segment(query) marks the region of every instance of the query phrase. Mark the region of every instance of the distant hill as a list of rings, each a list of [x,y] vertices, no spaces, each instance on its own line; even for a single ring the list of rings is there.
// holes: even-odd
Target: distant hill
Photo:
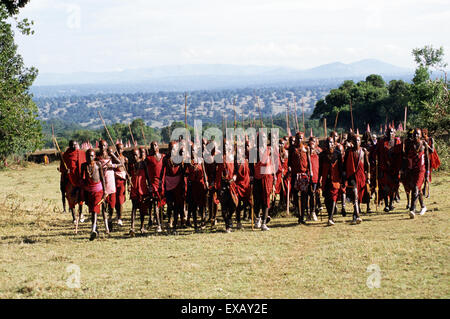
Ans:
[[[31,92],[38,96],[79,95],[105,93],[124,93],[193,90],[228,89],[249,87],[288,86],[336,86],[345,79],[361,80],[370,74],[381,74],[387,81],[391,78],[411,79],[414,70],[406,69],[374,59],[368,59],[348,64],[338,62],[332,63],[305,70],[283,67],[247,66],[216,64],[183,65],[163,66],[143,69],[127,70],[112,72],[84,72],[68,74],[46,73],[38,75]]]

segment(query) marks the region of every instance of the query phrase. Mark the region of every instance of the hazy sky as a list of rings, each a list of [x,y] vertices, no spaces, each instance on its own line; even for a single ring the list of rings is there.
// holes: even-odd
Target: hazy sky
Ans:
[[[35,20],[35,34],[29,37],[17,36],[19,51],[23,56],[27,66],[35,66],[43,73],[53,72],[106,71],[164,65],[209,63],[226,64],[286,66],[301,68],[308,68],[337,61],[347,63],[369,58],[375,58],[400,66],[414,68],[411,52],[413,48],[431,44],[435,47],[443,46],[446,53],[446,61],[450,62],[450,0],[385,0],[379,1],[339,0],[130,0],[33,0],[21,11],[20,16]]]

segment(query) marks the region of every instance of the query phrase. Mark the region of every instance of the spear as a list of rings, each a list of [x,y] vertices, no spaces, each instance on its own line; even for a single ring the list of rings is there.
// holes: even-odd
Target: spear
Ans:
[[[185,91],[185,129],[187,129],[187,94]]]
[[[291,130],[289,126],[289,113],[291,110],[289,108],[289,101],[288,104],[286,112],[286,128],[289,132],[288,133],[289,137],[291,134]]]
[[[404,121],[404,128],[402,128],[406,131],[407,116],[407,106],[405,106]]]
[[[303,97],[302,99],[302,118],[303,130],[305,133],[305,125],[304,110],[304,106]]]
[[[141,128],[141,131],[144,141],[145,148],[147,146],[146,139],[143,128],[143,126],[139,127]]]
[[[257,100],[257,104],[260,117],[261,127],[265,127],[264,126],[262,118],[261,109],[259,104],[259,100],[257,96],[256,98]]]
[[[352,129],[354,132],[354,124],[353,119],[352,106],[352,102],[350,98],[350,109],[351,117]]]
[[[327,136],[327,129],[326,118],[324,118],[324,133],[325,139]]]
[[[340,110],[339,109],[336,115],[334,126],[334,132],[336,130],[338,118]]]
[[[236,101],[234,98],[233,102],[234,112],[234,129],[236,130],[237,125],[236,118]]]
[[[133,144],[133,146],[137,146],[136,145],[132,131],[131,126],[132,125],[128,124],[129,129]]]
[[[297,115],[296,103],[295,96],[294,98],[294,108],[296,125],[296,129],[297,133],[299,131],[299,127]]]

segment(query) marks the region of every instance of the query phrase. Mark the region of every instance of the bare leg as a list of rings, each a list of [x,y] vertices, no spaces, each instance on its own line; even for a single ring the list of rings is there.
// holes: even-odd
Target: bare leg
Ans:
[[[105,225],[106,233],[107,234],[109,234],[110,230],[109,229],[108,217],[106,211],[103,211],[102,213]]]
[[[92,228],[90,240],[94,240],[97,236],[98,235],[97,230],[97,214],[95,212],[91,212],[92,226]]]

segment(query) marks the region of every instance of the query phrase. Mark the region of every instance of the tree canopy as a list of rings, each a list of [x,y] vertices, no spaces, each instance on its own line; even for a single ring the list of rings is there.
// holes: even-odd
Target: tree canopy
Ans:
[[[42,136],[40,123],[37,119],[38,108],[33,101],[29,90],[38,73],[37,69],[33,67],[27,68],[24,65],[23,58],[17,52],[17,46],[14,41],[14,32],[13,27],[8,21],[10,13],[4,4],[0,4],[0,158],[4,158],[11,154],[21,154],[34,150],[42,145]],[[17,22],[16,28],[24,34],[28,34],[32,33],[30,26],[32,23],[25,19]]]

